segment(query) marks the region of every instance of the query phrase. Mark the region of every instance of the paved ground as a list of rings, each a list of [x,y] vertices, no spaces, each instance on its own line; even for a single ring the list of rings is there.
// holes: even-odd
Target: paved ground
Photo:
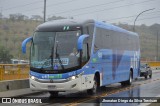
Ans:
[[[143,85],[140,85],[138,89],[135,90],[131,89],[134,93],[136,90],[136,93],[139,88],[140,90],[140,97],[145,96],[152,97],[150,96],[154,97],[156,96],[160,97],[160,81],[155,81],[153,80],[159,79],[160,74],[160,70],[154,70],[154,74],[152,79],[144,80],[144,78],[140,78],[139,80],[134,82],[133,84],[137,85],[138,84],[143,83],[147,83]],[[32,95],[28,97],[47,97],[49,98],[49,93],[44,93],[46,92],[41,93],[36,91],[33,91],[28,88],[25,89],[11,90],[10,91],[0,92],[0,97],[13,97],[18,96],[27,97],[26,95]],[[152,103],[152,104],[147,103],[145,104],[138,104],[142,106],[148,106],[146,105],[153,106],[159,106],[160,104],[156,103]],[[93,104],[86,104],[92,106],[94,105],[99,106],[104,106],[100,104],[96,104],[92,103]],[[113,86],[109,87],[111,86],[107,87],[107,88],[112,89],[117,88]],[[116,94],[116,95],[118,94],[120,96],[125,94],[121,92]],[[82,100],[82,103],[78,104],[79,105],[86,105]],[[47,106],[51,105],[55,105],[51,103],[52,104],[47,105]],[[118,85],[117,89],[118,87],[119,89],[119,87],[118,83],[116,86]],[[78,94],[75,95],[79,96],[79,92]],[[115,106],[116,106],[118,105],[112,104]],[[128,92],[127,90],[126,92]],[[29,106],[28,104],[27,106]],[[130,104],[129,106],[131,106]]]
[[[29,88],[25,88],[25,89],[12,90],[1,92],[0,93],[0,97],[14,97],[26,95],[31,95],[32,94],[39,93],[39,91],[33,91]]]

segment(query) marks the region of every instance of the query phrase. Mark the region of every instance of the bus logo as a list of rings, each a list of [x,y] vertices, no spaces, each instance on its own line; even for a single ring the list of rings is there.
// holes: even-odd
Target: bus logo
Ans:
[[[98,52],[98,57],[101,58],[102,58],[102,52]]]
[[[50,83],[53,83],[53,79],[50,79]]]

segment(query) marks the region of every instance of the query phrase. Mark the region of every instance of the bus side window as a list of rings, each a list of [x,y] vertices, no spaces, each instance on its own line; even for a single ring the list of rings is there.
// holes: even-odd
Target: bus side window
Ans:
[[[86,62],[88,59],[87,44],[83,44],[83,51],[82,58],[82,62]]]
[[[102,38],[103,40],[102,35],[102,29],[97,27],[96,30],[95,40],[94,47],[94,52],[95,54],[98,50],[103,48],[103,42]]]

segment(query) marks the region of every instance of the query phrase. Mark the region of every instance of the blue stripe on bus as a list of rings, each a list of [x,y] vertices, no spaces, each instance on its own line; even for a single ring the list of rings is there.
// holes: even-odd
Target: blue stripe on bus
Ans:
[[[129,74],[131,66],[131,58],[135,58],[133,56],[135,52],[136,51],[124,51],[124,52],[118,61],[114,61],[113,51],[108,49],[101,49],[103,50],[99,50],[94,54],[93,55],[87,65],[83,67],[84,73],[85,75],[92,74],[94,74],[96,72],[103,73],[102,85],[104,85],[114,83],[120,81],[124,81],[129,79]],[[139,66],[136,67],[138,68],[134,68],[133,71],[133,77],[137,77],[138,73],[137,72]],[[139,63],[139,56],[137,56],[137,63]],[[87,66],[89,66],[89,68],[84,68]]]
[[[37,77],[35,78],[44,79],[64,79],[68,78],[72,76],[76,76],[74,75],[79,74],[83,71],[79,70],[75,71],[61,74],[46,74],[35,72],[34,73],[31,69],[30,71],[30,75],[33,76]]]

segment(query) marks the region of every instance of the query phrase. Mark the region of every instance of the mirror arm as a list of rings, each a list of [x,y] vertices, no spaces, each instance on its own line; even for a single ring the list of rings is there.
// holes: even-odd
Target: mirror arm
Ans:
[[[86,34],[82,35],[78,38],[77,48],[78,50],[82,50],[83,48],[83,43],[85,39],[89,37],[89,35],[84,35]]]
[[[83,48],[83,44],[85,39],[89,38],[89,35],[83,34],[85,35],[81,35],[78,39],[77,46],[77,48],[80,53],[80,59],[79,63],[80,61],[80,66],[82,66],[82,54],[83,50],[82,52]]]
[[[25,39],[22,43],[22,53],[24,53],[25,55],[26,51],[26,44],[32,40],[33,38],[34,37],[29,37]]]

